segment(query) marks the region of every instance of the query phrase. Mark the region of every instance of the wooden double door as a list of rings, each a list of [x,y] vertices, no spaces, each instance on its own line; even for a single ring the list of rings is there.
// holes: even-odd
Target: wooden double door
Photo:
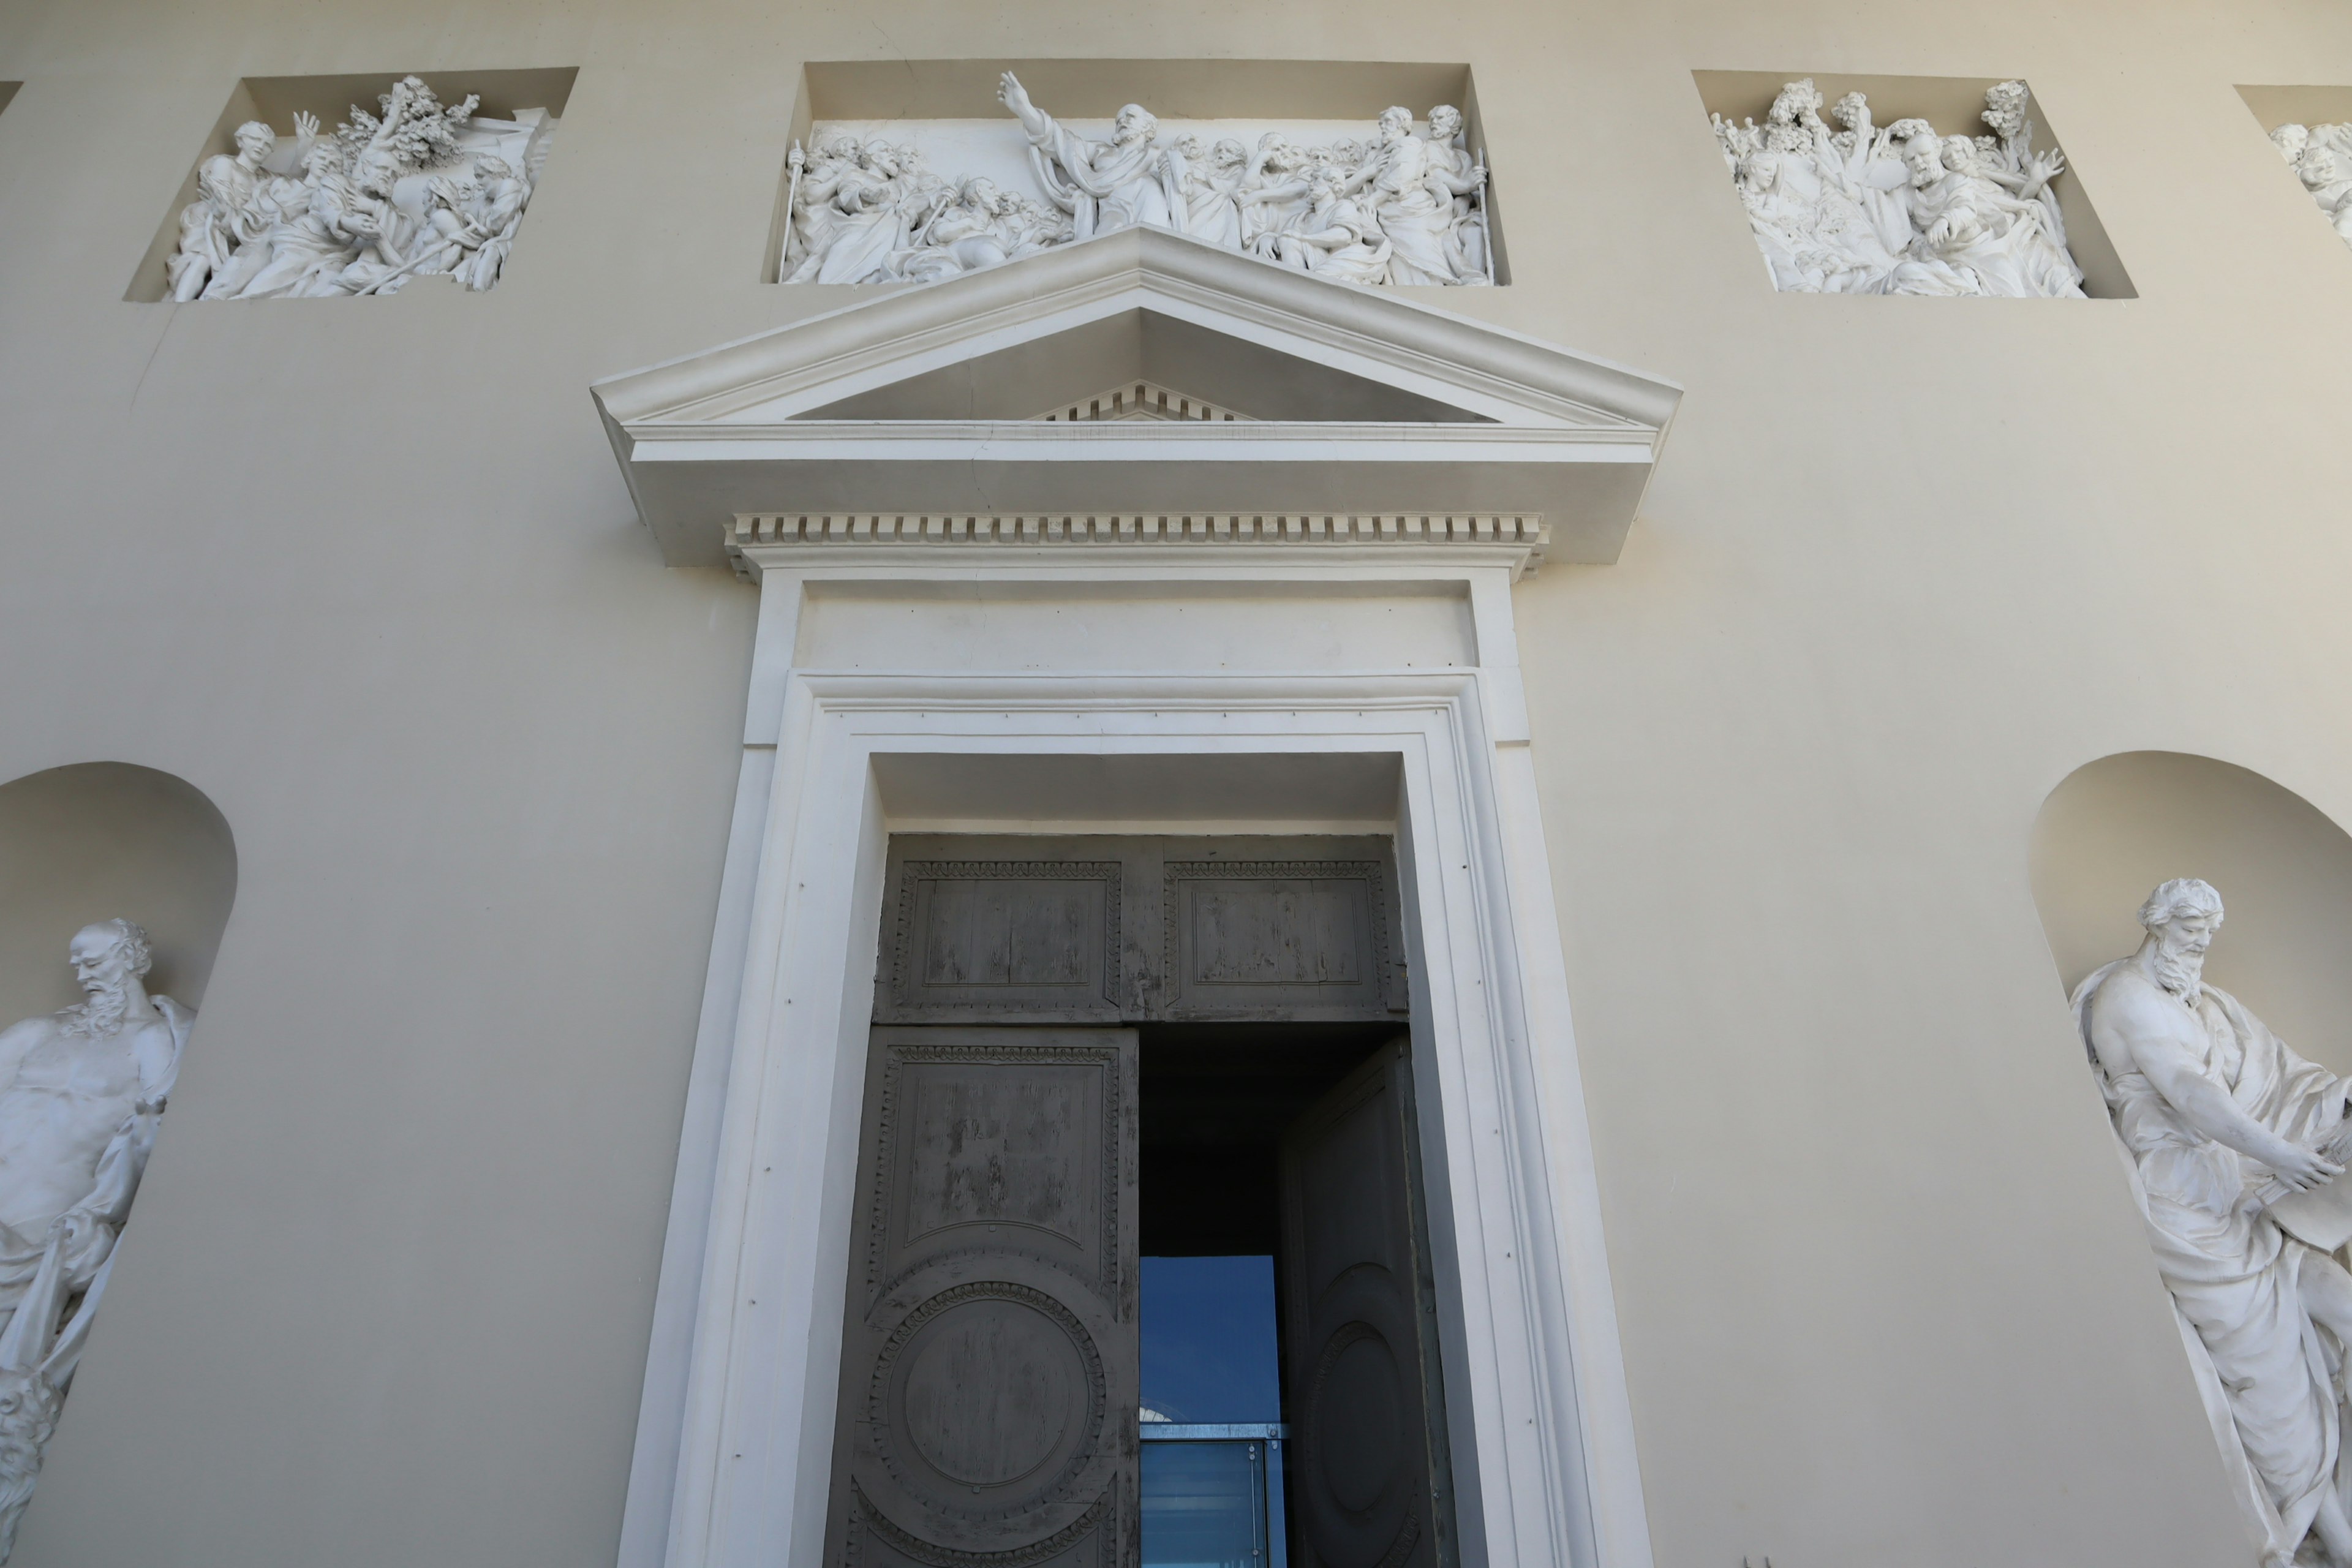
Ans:
[[[1142,1562],[1139,1319],[1144,1053],[1202,1051],[1225,1033],[1197,1019],[1170,1034],[1170,1008],[1239,1009],[1202,985],[1306,990],[1321,1025],[1386,1037],[1301,1109],[1286,1106],[1273,1175],[1291,1558],[1295,1568],[1452,1568],[1454,1554],[1432,1268],[1422,1203],[1410,1046],[1392,1023],[1403,1002],[1395,959],[1388,861],[1378,841],[1028,840],[896,844],[883,932],[844,1337],[827,1562],[895,1568],[1134,1568]],[[1296,1000],[1223,1021],[1252,1029],[1244,1050],[1283,1050],[1282,1015]],[[949,987],[995,993],[986,1026],[945,1016]],[[1133,914],[1136,865],[1160,906],[1157,921]],[[1103,996],[1146,1016],[1099,1019]],[[1081,1019],[1054,1018],[1051,987]],[[913,1001],[924,1022],[892,1021]]]

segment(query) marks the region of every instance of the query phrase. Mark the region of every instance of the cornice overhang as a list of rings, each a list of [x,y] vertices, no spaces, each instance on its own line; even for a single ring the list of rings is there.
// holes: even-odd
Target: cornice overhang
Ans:
[[[1514,516],[1540,521],[1552,559],[1606,563],[1616,558],[1681,394],[1673,384],[1370,288],[1339,284],[1158,229],[1130,229],[941,282],[904,288],[761,335],[594,384],[592,390],[641,514],[672,565],[742,563],[740,517],[858,516],[1063,521],[1129,515],[1170,520],[1181,538],[1190,518],[1326,520],[1366,518]],[[1038,345],[1140,311],[1295,373],[1293,401],[1312,405],[1317,376],[1436,412],[1434,417],[1094,422],[1008,417],[822,417],[825,410],[992,356]],[[1251,535],[1271,544],[1308,536],[1276,529]],[[1087,522],[1074,537],[1114,543]]]

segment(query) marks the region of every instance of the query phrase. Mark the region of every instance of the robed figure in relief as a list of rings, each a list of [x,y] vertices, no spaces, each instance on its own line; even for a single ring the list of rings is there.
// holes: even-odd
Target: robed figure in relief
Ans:
[[[1012,72],[1002,76],[998,98],[1017,118],[1030,142],[1032,168],[1052,201],[1071,217],[1076,241],[1145,224],[1185,232],[1188,215],[1181,155],[1157,143],[1157,118],[1136,103],[1124,106],[1117,116],[1111,141],[1097,142],[1075,133],[1034,105]]]
[[[2174,879],[2155,889],[2139,913],[2147,936],[2137,952],[2095,971],[2075,993],[2076,1013],[2116,1132],[2134,1166],[2148,1237],[2165,1283],[2214,1374],[2201,1381],[2227,1449],[2266,1538],[2264,1568],[2286,1568],[2315,1552],[2332,1568],[2352,1564],[2352,1529],[2343,1443],[2343,1381],[2352,1338],[2352,1275],[2328,1249],[2344,1244],[2335,1188],[2352,1142],[2346,1107],[2352,1082],[2301,1058],[2236,999],[2201,981],[2201,963],[2223,914],[2220,895],[2202,880]]]

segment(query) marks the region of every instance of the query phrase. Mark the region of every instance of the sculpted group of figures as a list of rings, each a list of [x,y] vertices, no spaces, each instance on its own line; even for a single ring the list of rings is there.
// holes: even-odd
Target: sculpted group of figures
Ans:
[[[1486,173],[1463,143],[1463,116],[1449,105],[1433,109],[1422,133],[1407,108],[1386,110],[1372,141],[1304,148],[1269,132],[1252,147],[1229,137],[1204,147],[1194,135],[1162,142],[1155,117],[1136,104],[1121,109],[1109,141],[1088,140],[1036,108],[1009,72],[999,93],[1024,130],[1042,200],[1003,190],[986,177],[944,179],[926,169],[915,149],[838,135],[820,139],[805,160],[795,147],[783,281],[836,284],[933,280],[1137,225],[1157,226],[1334,279],[1364,284],[1483,285],[1494,281],[1482,195]]]
[[[316,117],[298,113],[291,147],[281,147],[273,128],[257,120],[235,131],[236,153],[207,158],[198,170],[198,198],[182,210],[178,247],[167,264],[170,298],[175,301],[393,294],[415,276],[451,275],[474,290],[495,286],[545,154],[549,122],[543,110],[525,110],[512,121],[475,118],[476,96],[445,109],[428,85],[412,75],[379,97],[380,115],[352,106],[350,120],[322,138]]]
[[[2005,82],[1988,91],[1982,119],[1995,134],[1938,136],[1923,119],[1905,119],[1877,129],[1864,94],[1850,92],[1831,107],[1835,132],[1822,118],[1823,96],[1808,79],[1785,85],[1761,125],[1710,117],[1775,287],[1783,291],[1921,295],[2082,298],[2083,277],[2068,252],[2064,226],[2051,183],[2064,168],[2059,153],[2034,153],[2023,83]]]
[[[2352,245],[2352,123],[2313,124],[2286,123],[2272,131],[2271,139],[2328,218],[2337,235]]]
[[[2224,915],[2221,896],[2205,881],[2179,879],[2158,887],[2138,913],[2147,935],[2137,952],[2095,971],[2075,993],[2077,1016],[2116,1132],[2137,1173],[2137,1194],[2160,1272],[2210,1366],[2201,1384],[2219,1428],[2235,1435],[2232,1471],[2265,1536],[2264,1568],[2317,1560],[2336,1568],[2352,1564],[2352,1457],[2345,1454],[2347,1371],[2352,1371],[2352,1279],[2343,1249],[2352,1236],[2352,1182],[2338,1181],[2352,1153],[2351,1081],[2300,1058],[2236,999],[2202,981],[2203,960]]]
[[[144,987],[152,955],[146,931],[119,918],[89,926],[72,937],[68,954],[86,1002],[0,1031],[0,1563],[5,1563],[111,1266],[115,1245],[138,1189],[194,1020],[194,1012]]]

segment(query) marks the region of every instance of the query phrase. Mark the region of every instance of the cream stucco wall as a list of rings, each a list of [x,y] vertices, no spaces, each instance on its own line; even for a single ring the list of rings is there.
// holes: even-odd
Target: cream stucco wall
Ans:
[[[733,779],[755,591],[718,572],[666,570],[636,521],[585,393],[588,381],[845,302],[758,283],[803,59],[1188,56],[1469,61],[1504,198],[1514,286],[1433,301],[1678,380],[1689,393],[1622,561],[1546,571],[1516,605],[1653,1532],[1664,1565],[2240,1562],[2242,1537],[2053,979],[2027,874],[2030,832],[2047,793],[2084,762],[2135,748],[2203,753],[2250,767],[2352,822],[2342,416],[2352,397],[2352,262],[2265,143],[2238,83],[2352,82],[2352,18],[2324,4],[1853,5],[1844,4],[978,5],[251,3],[199,6],[13,0],[0,10],[0,75],[26,84],[0,117],[0,774],[118,759],[176,773],[217,804],[236,837],[238,903],[131,1236],[26,1527],[19,1563],[447,1568],[611,1562]],[[505,282],[490,296],[178,308],[121,299],[193,156],[241,77],[574,65],[580,75]],[[1770,293],[1705,123],[1692,71],[1776,69],[2030,79],[2140,297],[2084,303],[1818,299]]]

